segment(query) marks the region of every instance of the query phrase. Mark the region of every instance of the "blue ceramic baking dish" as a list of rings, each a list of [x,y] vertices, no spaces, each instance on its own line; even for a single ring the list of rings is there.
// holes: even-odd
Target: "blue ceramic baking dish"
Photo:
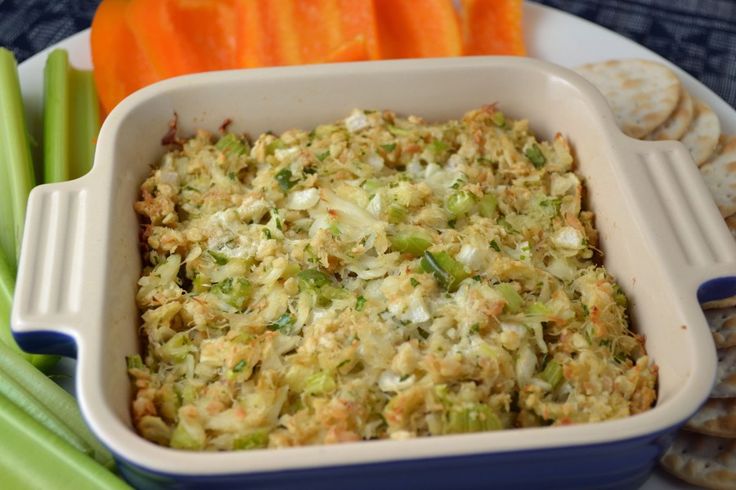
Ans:
[[[29,351],[77,354],[77,398],[91,429],[115,455],[125,478],[138,488],[456,488],[489,487],[538,488],[631,488],[643,483],[675,430],[691,416],[711,391],[716,365],[714,345],[698,302],[735,294],[736,248],[689,155],[679,143],[633,141],[619,132],[605,101],[595,89],[576,74],[553,65],[529,59],[478,57],[284,68],[210,73],[167,80],[130,96],[109,115],[100,133],[93,171],[77,181],[38,187],[31,195],[12,319],[17,341]],[[508,115],[530,119],[532,128],[545,139],[559,132],[569,137],[587,190],[587,206],[595,212],[606,265],[630,298],[633,327],[646,338],[646,348],[659,367],[658,401],[652,410],[629,418],[593,424],[526,429],[392,441],[373,441],[324,446],[223,453],[195,453],[160,447],[138,436],[132,427],[129,406],[131,393],[124,357],[138,351],[138,314],[134,300],[140,269],[138,221],[132,206],[151,164],[164,152],[159,140],[175,112],[181,134],[192,134],[197,127],[215,131],[226,117],[234,121],[231,129],[252,134],[303,127],[344,117],[355,107],[389,109],[434,120],[458,117],[467,109],[497,102]]]

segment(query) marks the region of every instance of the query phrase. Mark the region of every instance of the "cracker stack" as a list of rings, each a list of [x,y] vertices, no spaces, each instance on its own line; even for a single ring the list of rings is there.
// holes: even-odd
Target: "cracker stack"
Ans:
[[[620,128],[631,137],[649,140],[678,140],[683,143],[698,166],[727,225],[736,239],[736,136],[721,135],[720,123],[716,114],[708,104],[691,96],[671,69],[659,63],[646,60],[612,60],[578,67],[577,71],[599,88],[608,101]],[[673,474],[695,485],[719,489],[736,489],[736,307],[732,298],[703,305],[718,352],[718,368],[716,384],[707,402],[687,423],[661,461],[662,465]]]

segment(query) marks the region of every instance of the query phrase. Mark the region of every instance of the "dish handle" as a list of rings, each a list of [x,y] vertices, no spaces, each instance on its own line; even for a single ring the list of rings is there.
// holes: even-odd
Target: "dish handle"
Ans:
[[[716,301],[736,304],[736,243],[713,200],[697,166],[684,146],[677,141],[647,142],[628,139],[626,147],[633,149],[633,153],[626,155],[629,165],[623,166],[626,198],[638,202],[631,208],[639,210],[639,227],[652,246],[654,259],[660,262],[662,269],[685,304],[695,306],[699,315],[700,305]]]
[[[98,236],[101,232],[100,213],[90,212],[94,199],[90,199],[91,189],[85,186],[86,177],[72,181],[39,186],[33,189],[29,197],[11,320],[12,331],[16,341],[22,349],[32,353],[53,354],[76,357],[80,328],[99,313],[102,302],[100,287],[95,285],[92,276],[96,271],[92,269],[101,265],[101,247]]]

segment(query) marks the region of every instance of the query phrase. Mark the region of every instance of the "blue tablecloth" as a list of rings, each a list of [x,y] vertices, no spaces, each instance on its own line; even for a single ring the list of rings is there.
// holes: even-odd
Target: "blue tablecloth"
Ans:
[[[736,107],[736,0],[536,0],[542,3],[583,17],[630,38],[667,58],[702,81],[731,105]],[[0,45],[12,48],[21,61],[47,46],[89,26],[93,13],[100,0],[0,0]]]

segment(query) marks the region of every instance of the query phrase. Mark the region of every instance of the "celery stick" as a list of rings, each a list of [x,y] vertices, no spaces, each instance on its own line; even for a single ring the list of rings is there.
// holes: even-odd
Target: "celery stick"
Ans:
[[[49,411],[42,405],[38,401],[28,390],[12,378],[3,374],[0,370],[0,395],[4,396],[40,424],[53,433],[64,440],[71,446],[92,457],[93,451],[87,442],[75,433],[61,420],[54,413]]]
[[[27,197],[35,182],[33,167],[29,149],[21,94],[15,58],[11,52],[4,48],[0,48],[0,227],[0,244],[5,255],[12,264],[17,264],[24,223]]]
[[[71,176],[70,165],[70,135],[70,92],[68,55],[66,51],[57,49],[50,53],[47,59],[44,72],[44,120],[43,137],[44,175],[44,183],[58,182],[69,180]]]
[[[72,118],[73,123],[71,129],[71,178],[77,178],[83,176],[91,169],[94,157],[95,145],[100,127],[99,103],[92,71],[71,69],[71,96]]]
[[[84,422],[74,397],[67,392],[9,348],[0,342],[0,377],[5,378],[11,378],[28,389],[31,394],[37,399],[39,403],[62,420],[73,431],[91,447],[94,453],[94,459],[110,469],[114,468],[114,462],[111,455],[91,433]],[[1,429],[0,434],[4,434]]]
[[[47,59],[44,76],[44,179],[46,183],[63,181],[79,177],[88,172],[93,161],[95,142],[99,128],[99,108],[92,73],[88,71],[76,70],[69,63],[66,50],[57,49],[51,52]]]
[[[3,442],[0,446],[0,472],[5,488],[73,488],[78,490],[89,489],[127,489],[131,487],[89,457],[73,448],[62,439],[49,431],[2,395],[0,395],[0,432],[3,436]]]
[[[32,356],[22,351],[15,341],[10,330],[10,313],[14,288],[14,273],[0,252],[0,341],[14,350],[26,360],[30,362]]]

